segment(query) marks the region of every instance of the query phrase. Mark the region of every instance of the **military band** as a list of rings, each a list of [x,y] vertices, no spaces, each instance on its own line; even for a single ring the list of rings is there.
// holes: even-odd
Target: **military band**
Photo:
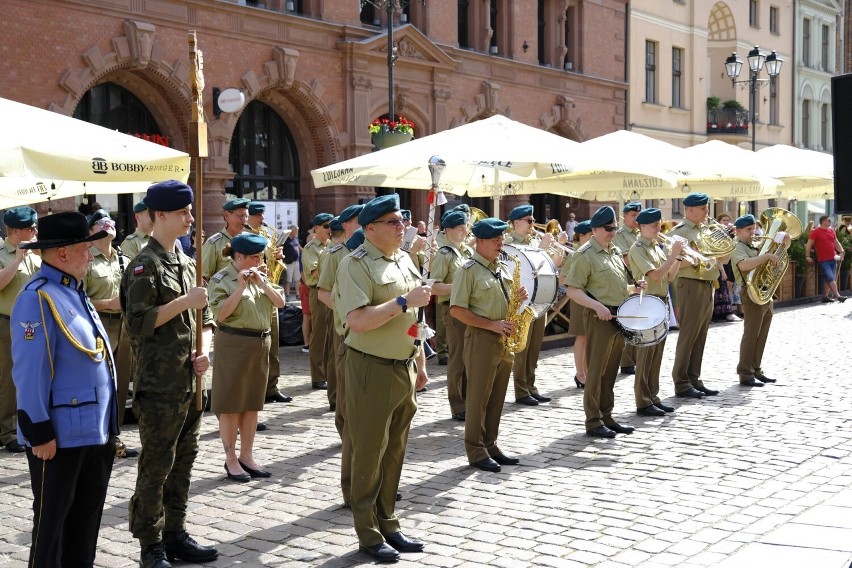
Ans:
[[[621,250],[625,263],[628,262],[628,252],[639,236],[639,227],[636,219],[639,213],[642,209],[642,204],[636,201],[625,204],[622,210],[622,226],[617,230],[612,243]],[[625,345],[625,347],[620,364],[620,372],[627,375],[636,373],[637,355],[637,348],[632,345]]]

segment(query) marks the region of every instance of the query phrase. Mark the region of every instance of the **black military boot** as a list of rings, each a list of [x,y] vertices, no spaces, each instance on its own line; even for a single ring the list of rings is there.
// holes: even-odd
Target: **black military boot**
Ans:
[[[178,559],[188,562],[195,563],[201,563],[214,560],[218,557],[218,551],[213,547],[208,547],[200,545],[185,531],[164,531],[163,536],[163,542],[168,559],[171,561]]]
[[[172,568],[172,566],[166,559],[166,554],[164,548],[163,543],[155,543],[157,544],[146,545],[142,546],[139,566],[142,568]]]

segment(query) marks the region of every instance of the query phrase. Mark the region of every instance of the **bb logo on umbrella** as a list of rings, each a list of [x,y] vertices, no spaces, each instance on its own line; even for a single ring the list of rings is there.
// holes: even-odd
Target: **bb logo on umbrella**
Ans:
[[[99,174],[108,174],[108,165],[105,159],[96,157],[92,159],[92,169],[94,173]]]

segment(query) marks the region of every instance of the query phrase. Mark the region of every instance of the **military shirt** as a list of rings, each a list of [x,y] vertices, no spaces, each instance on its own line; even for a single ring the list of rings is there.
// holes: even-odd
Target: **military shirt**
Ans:
[[[253,283],[249,283],[243,291],[241,298],[233,312],[223,321],[218,322],[230,327],[258,331],[266,331],[270,329],[270,319],[273,307],[272,303],[262,288]],[[212,276],[208,285],[208,296],[209,306],[213,316],[217,321],[224,301],[228,299],[238,286],[238,273],[232,263]]]
[[[643,237],[639,236],[628,252],[628,262],[633,276],[636,280],[645,279],[646,274],[661,267],[667,259],[671,251],[660,243],[651,241]],[[669,277],[667,272],[659,281],[646,279],[647,285],[645,292],[663,298],[668,296]]]
[[[229,244],[233,237],[228,233],[227,229],[222,229],[221,231],[213,235],[205,241],[202,247],[202,276],[207,282],[215,274],[226,267],[231,264],[231,258],[222,256],[222,252],[226,245]]]
[[[523,245],[538,248],[541,241],[541,239],[536,236],[530,235],[523,236],[513,231],[504,235],[504,243],[512,245]]]
[[[133,380],[135,390],[158,393],[173,394],[188,392],[194,389],[194,369],[189,355],[194,351],[196,331],[196,310],[185,310],[159,327],[155,326],[158,311],[160,307],[185,294],[196,285],[196,272],[194,260],[184,254],[178,245],[174,251],[166,251],[156,239],[151,237],[147,246],[131,261],[122,278],[120,298],[124,318],[134,350],[136,363]],[[203,311],[203,326],[213,325],[213,321],[209,308],[205,307]]]
[[[119,250],[113,249],[112,254],[109,259],[97,248],[92,245],[91,250],[94,259],[89,266],[84,284],[88,296],[94,300],[108,300],[119,296],[121,280],[124,269],[128,266],[129,260]],[[119,313],[118,309],[113,313]]]
[[[467,245],[462,244],[458,247],[448,241],[447,245],[441,247],[433,257],[430,262],[430,273],[429,277],[439,282],[447,284],[452,284],[454,280],[454,275],[464,262],[472,256],[473,252]],[[450,298],[450,294],[437,296],[436,301],[440,304],[445,304],[449,302]]]
[[[21,289],[39,269],[41,265],[41,258],[33,252],[29,252],[18,266],[17,272],[8,283],[0,292],[0,314],[7,315],[11,313],[13,305],[18,294]],[[0,269],[7,267],[15,261],[17,247],[9,242],[5,240],[0,247]]]
[[[301,257],[303,273],[305,282],[309,287],[316,287],[319,279],[319,275],[313,276],[311,273],[315,270],[319,271],[320,257],[327,248],[328,242],[324,243],[314,238],[303,248]]]
[[[368,240],[344,258],[338,268],[338,282],[336,288],[339,294],[335,296],[335,309],[344,321],[352,311],[362,307],[380,305],[408,292],[422,284],[422,278],[406,252],[396,251],[392,257],[387,257]],[[357,333],[349,329],[344,340],[349,347],[368,354],[387,359],[402,360],[413,358],[417,351],[414,344],[416,333],[409,333],[416,322],[418,309],[409,308],[377,329]]]
[[[134,258],[140,251],[143,247],[147,245],[149,239],[149,235],[137,228],[134,232],[126,237],[120,246],[123,253],[130,259]]]
[[[580,246],[579,243],[576,247],[572,247],[572,250],[574,250],[575,254],[566,254],[564,261],[560,269],[559,273],[559,277],[563,279],[567,277],[571,264],[572,260]]]
[[[616,246],[621,250],[623,254],[627,254],[631,247],[636,241],[640,234],[639,229],[630,229],[626,226],[622,226],[617,230],[612,242]]]
[[[746,271],[745,273],[739,269],[738,264],[743,260],[759,256],[759,251],[751,245],[741,241],[737,241],[733,253],[732,251],[730,262],[735,276],[736,282],[742,286],[746,285],[747,274],[751,271]]]
[[[320,276],[317,287],[332,293],[332,299],[334,304],[334,296],[336,292],[337,272],[342,259],[346,257],[351,251],[343,244],[336,244],[329,247],[323,254],[320,261]],[[345,326],[336,309],[332,305],[333,321],[335,330],[340,336],[345,336],[346,332]]]
[[[617,307],[627,299],[628,274],[622,258],[621,250],[616,245],[604,250],[595,239],[591,239],[583,245],[573,257],[570,269],[565,281],[565,285],[581,289],[604,305],[611,307]]]
[[[513,280],[505,263],[498,260],[491,263],[475,251],[471,258],[465,262],[455,275],[450,298],[450,306],[458,306],[469,310],[476,315],[492,320],[501,320],[507,317],[509,295],[511,291]]]
[[[676,277],[681,278],[681,277],[714,282],[720,275],[717,263],[714,262],[712,267],[709,271],[699,267],[691,266],[681,267]],[[681,223],[672,228],[668,235],[676,235],[686,238],[690,247],[697,250],[695,244],[699,239],[699,226],[685,218]]]

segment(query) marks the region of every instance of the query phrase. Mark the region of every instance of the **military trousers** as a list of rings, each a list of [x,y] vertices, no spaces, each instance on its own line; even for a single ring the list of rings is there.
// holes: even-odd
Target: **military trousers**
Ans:
[[[346,417],[346,378],[345,374],[346,364],[346,354],[348,347],[343,341],[343,337],[337,334],[336,348],[335,352],[337,371],[337,386],[335,416],[335,425],[341,439],[341,490],[345,504],[351,502],[351,468],[352,444]]]
[[[383,535],[399,531],[399,522],[395,514],[396,499],[411,422],[417,410],[415,394],[416,366],[413,359],[400,361],[384,359],[363,353],[349,347],[346,352],[346,419],[352,443],[351,474],[351,507],[355,528],[360,546],[373,546],[384,541]]]
[[[325,374],[327,381],[327,388],[326,392],[327,398],[330,408],[336,407],[337,394],[338,373],[337,369],[336,344],[335,337],[339,337],[334,325],[334,311],[321,302],[323,306],[326,318],[325,357]]]
[[[318,292],[316,287],[309,287],[309,301],[311,324],[311,331],[309,345],[309,363],[311,380],[312,384],[327,382],[326,369],[326,361],[327,351],[326,346],[327,332],[326,328],[327,308],[323,303],[318,300]]]
[[[535,385],[535,373],[542,345],[546,324],[546,316],[542,316],[532,322],[529,329],[526,347],[523,351],[515,354],[512,370],[514,379],[515,400],[540,393]]]
[[[118,425],[122,425],[125,412],[132,370],[131,364],[132,360],[132,350],[128,332],[124,324],[120,313],[110,314],[99,312],[99,316],[107,332],[115,363],[116,382],[117,384],[116,397],[118,404]]]
[[[762,305],[754,303],[747,294],[742,294],[743,315],[743,333],[741,341],[739,362],[737,366],[737,373],[741,382],[756,377],[764,376],[761,366],[764,350],[773,317],[772,300]]]
[[[632,345],[625,345],[620,362],[620,367],[628,367],[638,365],[638,355],[637,350],[642,349]]]
[[[679,277],[675,282],[677,314],[679,331],[672,374],[676,394],[704,385],[700,379],[703,357],[707,335],[712,316],[714,291],[710,281]]]
[[[614,406],[614,387],[624,346],[624,341],[613,321],[605,321],[598,318],[594,310],[585,307],[583,314],[587,340],[586,349],[586,358],[588,366],[585,386],[583,390],[583,401],[585,416],[585,427],[587,432],[603,425],[612,425],[616,422],[612,417]]]
[[[279,394],[278,381],[280,375],[279,334],[279,328],[278,309],[273,307],[270,325],[270,333],[271,345],[268,358],[269,363],[268,378],[265,396],[266,398]]]
[[[446,330],[448,355],[447,376],[447,391],[451,414],[456,414],[465,411],[465,405],[467,385],[467,377],[464,364],[464,339],[467,326],[449,314],[448,304],[439,304],[439,312],[442,316],[443,325]]]
[[[665,337],[660,343],[645,347],[635,347],[636,359],[636,370],[634,380],[634,392],[637,409],[644,408],[661,401],[659,397],[659,384],[660,370],[666,341]],[[622,366],[624,360],[622,355]]]
[[[448,330],[446,324],[445,316],[449,311],[449,302],[439,303],[436,300],[435,305],[436,310],[435,325],[435,339],[436,353],[439,359],[447,358],[449,350]]]
[[[468,382],[465,406],[466,413],[465,424],[465,451],[470,464],[502,453],[496,443],[499,432],[499,427],[514,356],[505,347],[502,337],[495,333],[484,329],[468,326],[464,338],[464,361]]]
[[[0,446],[17,439],[16,430],[16,415],[17,411],[16,390],[12,376],[11,335],[10,318],[4,314],[0,314]]]
[[[68,448],[58,448],[53,459],[43,460],[34,456],[30,447],[26,451],[33,495],[33,528],[28,568],[86,567],[93,566],[104,504],[114,459],[114,439],[110,438],[106,444]]]
[[[185,531],[185,525],[192,467],[197,454],[202,412],[195,409],[195,393],[164,394],[141,391],[135,393],[134,408],[139,418],[138,425],[142,448],[139,456],[136,488],[129,505],[129,529],[142,546],[161,542],[163,531]]]

